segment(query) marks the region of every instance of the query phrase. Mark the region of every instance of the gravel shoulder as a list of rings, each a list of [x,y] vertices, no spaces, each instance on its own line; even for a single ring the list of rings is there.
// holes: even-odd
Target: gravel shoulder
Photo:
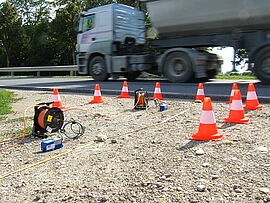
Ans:
[[[0,180],[0,202],[146,202],[261,202],[270,202],[270,176],[269,172],[270,164],[270,122],[269,118],[270,112],[268,104],[262,111],[246,111],[246,116],[252,120],[251,125],[222,123],[223,119],[228,116],[230,105],[225,103],[213,102],[214,111],[217,122],[218,130],[226,135],[222,141],[192,141],[188,139],[198,129],[202,104],[188,101],[166,100],[165,103],[169,105],[169,109],[161,113],[152,100],[149,104],[150,108],[144,111],[130,111],[134,103],[134,99],[124,99],[102,96],[106,103],[100,104],[85,104],[91,99],[93,95],[71,94],[64,94],[60,92],[63,105],[70,107],[78,107],[84,109],[65,112],[65,120],[75,119],[85,126],[85,134],[76,140],[65,139],[62,148],[45,153],[41,153],[40,146],[41,139],[29,136],[25,139],[23,143],[11,149],[0,152],[0,176],[17,170],[57,155],[79,147],[84,147],[44,163],[11,175]],[[23,127],[23,122],[14,120],[22,117],[26,108],[41,102],[52,101],[52,92],[27,91],[13,90],[20,100],[12,105],[14,112],[1,122],[0,140],[17,135]],[[110,120],[106,120],[93,116],[97,113],[108,118],[115,118]],[[26,116],[33,116],[33,108],[29,107]],[[28,121],[26,125],[32,127],[32,121]],[[9,145],[0,143],[1,148]],[[165,123],[157,124],[167,119]],[[184,114],[178,114],[186,110]],[[97,139],[103,140],[98,143]]]

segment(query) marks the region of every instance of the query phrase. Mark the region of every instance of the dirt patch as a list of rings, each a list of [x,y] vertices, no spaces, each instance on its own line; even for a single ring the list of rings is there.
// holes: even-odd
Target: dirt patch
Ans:
[[[102,97],[107,103],[99,104],[85,104],[93,97],[89,95],[61,94],[62,103],[69,107],[78,107],[85,110],[70,111],[65,113],[66,120],[75,119],[85,126],[85,134],[77,140],[65,139],[63,148],[45,153],[40,153],[40,139],[30,136],[25,139],[23,143],[11,149],[0,152],[0,176],[1,176],[73,149],[81,148],[54,159],[1,179],[0,188],[1,193],[0,202],[28,202],[32,201],[41,202],[183,202],[270,202],[269,185],[270,180],[269,171],[270,126],[269,117],[270,113],[269,106],[260,111],[246,111],[246,116],[252,120],[251,125],[237,124],[222,124],[223,119],[228,116],[230,105],[222,103],[213,103],[214,112],[217,122],[218,130],[226,135],[222,141],[192,141],[188,139],[198,129],[202,105],[188,101],[165,101],[169,106],[168,110],[161,112],[154,102],[150,102],[150,109],[142,111],[130,111],[134,103],[134,99],[121,99],[113,97]],[[7,120],[1,122],[1,138],[8,137],[22,129],[23,125],[21,121],[9,121],[14,118],[23,117],[23,113],[26,108],[41,102],[50,101],[52,97],[51,92],[21,91],[14,91],[21,100],[13,104],[14,114],[10,115]],[[115,119],[105,120],[92,115],[96,114]],[[25,115],[29,116],[33,115],[33,108],[30,107]],[[27,125],[31,127],[33,121],[28,121]],[[97,138],[105,141],[97,143]],[[2,144],[3,148],[8,144]]]

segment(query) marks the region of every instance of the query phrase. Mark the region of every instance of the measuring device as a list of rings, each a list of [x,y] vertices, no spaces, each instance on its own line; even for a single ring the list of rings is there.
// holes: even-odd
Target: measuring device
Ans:
[[[135,93],[134,109],[145,110],[147,107],[148,109],[148,93],[145,91],[143,91],[143,88],[139,88],[141,89],[135,90],[134,95]]]

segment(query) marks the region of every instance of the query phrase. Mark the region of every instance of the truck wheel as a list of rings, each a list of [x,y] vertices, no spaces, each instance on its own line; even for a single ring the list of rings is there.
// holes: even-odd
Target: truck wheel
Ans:
[[[176,52],[172,53],[167,57],[165,61],[163,71],[164,69],[164,74],[168,79],[171,82],[190,82],[193,77],[193,73],[192,64],[190,59],[185,53],[179,52]]]
[[[104,81],[108,79],[109,78],[109,74],[107,73],[106,64],[104,58],[100,56],[96,56],[90,61],[89,66],[89,71],[91,75],[94,79],[95,80],[100,81]]]
[[[262,81],[261,82],[266,84],[270,84],[270,48],[266,48],[268,49],[263,50],[260,52],[258,54],[255,59],[254,70],[254,72],[258,79]]]
[[[134,71],[136,72],[130,72],[125,74],[125,78],[126,77],[128,81],[132,81],[136,80],[136,78],[142,73],[138,71]]]

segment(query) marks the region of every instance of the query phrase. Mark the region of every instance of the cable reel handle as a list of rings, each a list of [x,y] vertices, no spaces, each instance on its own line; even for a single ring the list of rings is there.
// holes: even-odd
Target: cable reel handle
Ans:
[[[53,101],[49,102],[43,102],[36,105],[44,105],[49,106],[55,102]]]

